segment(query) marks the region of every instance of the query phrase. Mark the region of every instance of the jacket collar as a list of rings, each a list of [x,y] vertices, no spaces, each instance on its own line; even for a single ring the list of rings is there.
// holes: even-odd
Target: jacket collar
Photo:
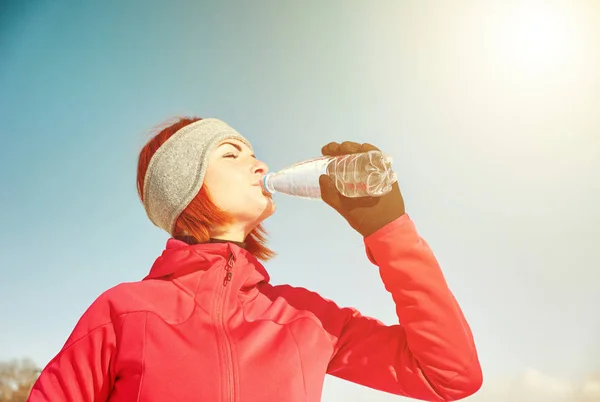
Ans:
[[[208,242],[209,243],[232,243],[240,247],[245,249],[246,247],[246,243],[244,242],[240,242],[220,239],[214,238],[210,238]],[[191,245],[198,244],[192,236],[178,236],[173,238],[177,239],[175,240],[180,240],[184,242],[189,245]]]
[[[215,242],[190,245],[182,241],[171,238],[167,241],[164,251],[155,261],[149,273],[144,280],[172,277],[180,277],[200,271],[207,272],[213,269],[223,268],[231,259],[233,264],[232,270],[233,276],[231,285],[239,289],[253,287],[262,282],[269,282],[270,278],[265,268],[251,253],[232,242]]]

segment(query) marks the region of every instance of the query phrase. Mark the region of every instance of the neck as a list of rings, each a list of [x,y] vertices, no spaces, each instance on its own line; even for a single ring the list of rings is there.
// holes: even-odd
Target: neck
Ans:
[[[245,249],[246,247],[246,243],[244,242],[232,241],[234,240],[221,239],[211,238],[209,241],[209,243],[227,243],[225,242],[233,243],[240,247]]]
[[[210,235],[211,239],[215,239],[223,241],[240,242],[244,242],[246,238],[251,231],[247,227],[237,226],[231,226],[227,228],[221,228],[215,231],[211,231]]]
[[[245,249],[245,240],[248,235],[251,231],[244,228],[234,227],[230,227],[226,229],[221,229],[210,231],[210,239],[206,242],[231,242],[236,244]],[[196,239],[186,233],[178,236],[174,236],[175,239],[183,241],[189,244],[197,244]]]

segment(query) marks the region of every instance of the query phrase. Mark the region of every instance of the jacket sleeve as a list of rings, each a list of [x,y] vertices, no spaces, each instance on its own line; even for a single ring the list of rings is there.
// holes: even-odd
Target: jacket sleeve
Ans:
[[[373,388],[395,394],[428,401],[451,401],[464,398],[476,392],[482,385],[482,374],[472,333],[458,304],[448,287],[434,255],[424,240],[419,237],[413,223],[406,214],[399,218],[365,239],[368,257],[375,264],[379,266],[380,274],[386,288],[391,294],[395,303],[399,324],[387,326],[374,319],[362,316],[354,309],[340,309],[341,322],[337,327],[334,353],[328,368],[328,374]]]
[[[102,402],[107,400],[113,385],[113,377],[110,365],[111,359],[115,352],[115,335],[112,323],[105,312],[109,307],[101,301],[97,300],[83,315],[60,352],[48,363],[34,385],[28,399],[29,402],[63,401],[92,402]]]

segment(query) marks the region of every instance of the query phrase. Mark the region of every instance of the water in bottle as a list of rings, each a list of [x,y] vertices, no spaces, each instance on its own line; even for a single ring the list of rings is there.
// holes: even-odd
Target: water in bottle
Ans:
[[[324,174],[332,178],[339,192],[347,197],[363,197],[367,196],[376,197],[381,196],[391,191],[392,185],[398,178],[391,168],[392,158],[376,150],[362,153],[319,157],[294,164],[275,173],[268,173],[263,180],[263,186],[268,192],[273,193],[277,192],[303,198],[320,199],[321,195],[319,183],[319,177]]]

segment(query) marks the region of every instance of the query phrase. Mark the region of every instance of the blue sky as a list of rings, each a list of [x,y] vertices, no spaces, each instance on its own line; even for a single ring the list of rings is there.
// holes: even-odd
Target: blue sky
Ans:
[[[484,390],[472,400],[555,400],[587,381],[589,390],[600,371],[600,335],[598,249],[600,231],[600,4],[596,1],[536,1],[476,2],[393,1],[370,3],[354,1],[256,2],[149,1],[59,2],[54,1],[5,2],[0,11],[0,221],[5,229],[0,232],[0,318],[0,360],[28,356],[42,366],[57,353],[83,311],[102,292],[120,282],[142,279],[168,238],[147,219],[135,190],[136,154],[157,126],[176,116],[191,115],[222,118],[251,140],[256,152],[273,170],[319,154],[321,147],[331,141],[371,142],[392,155],[409,214],[440,260],[445,274],[474,330],[486,378]],[[277,196],[278,211],[266,224],[277,258],[266,265],[274,282],[304,286],[391,324],[395,321],[394,306],[374,267],[367,262],[361,238],[324,203]],[[323,400],[390,400],[387,395],[332,378],[327,380]]]

